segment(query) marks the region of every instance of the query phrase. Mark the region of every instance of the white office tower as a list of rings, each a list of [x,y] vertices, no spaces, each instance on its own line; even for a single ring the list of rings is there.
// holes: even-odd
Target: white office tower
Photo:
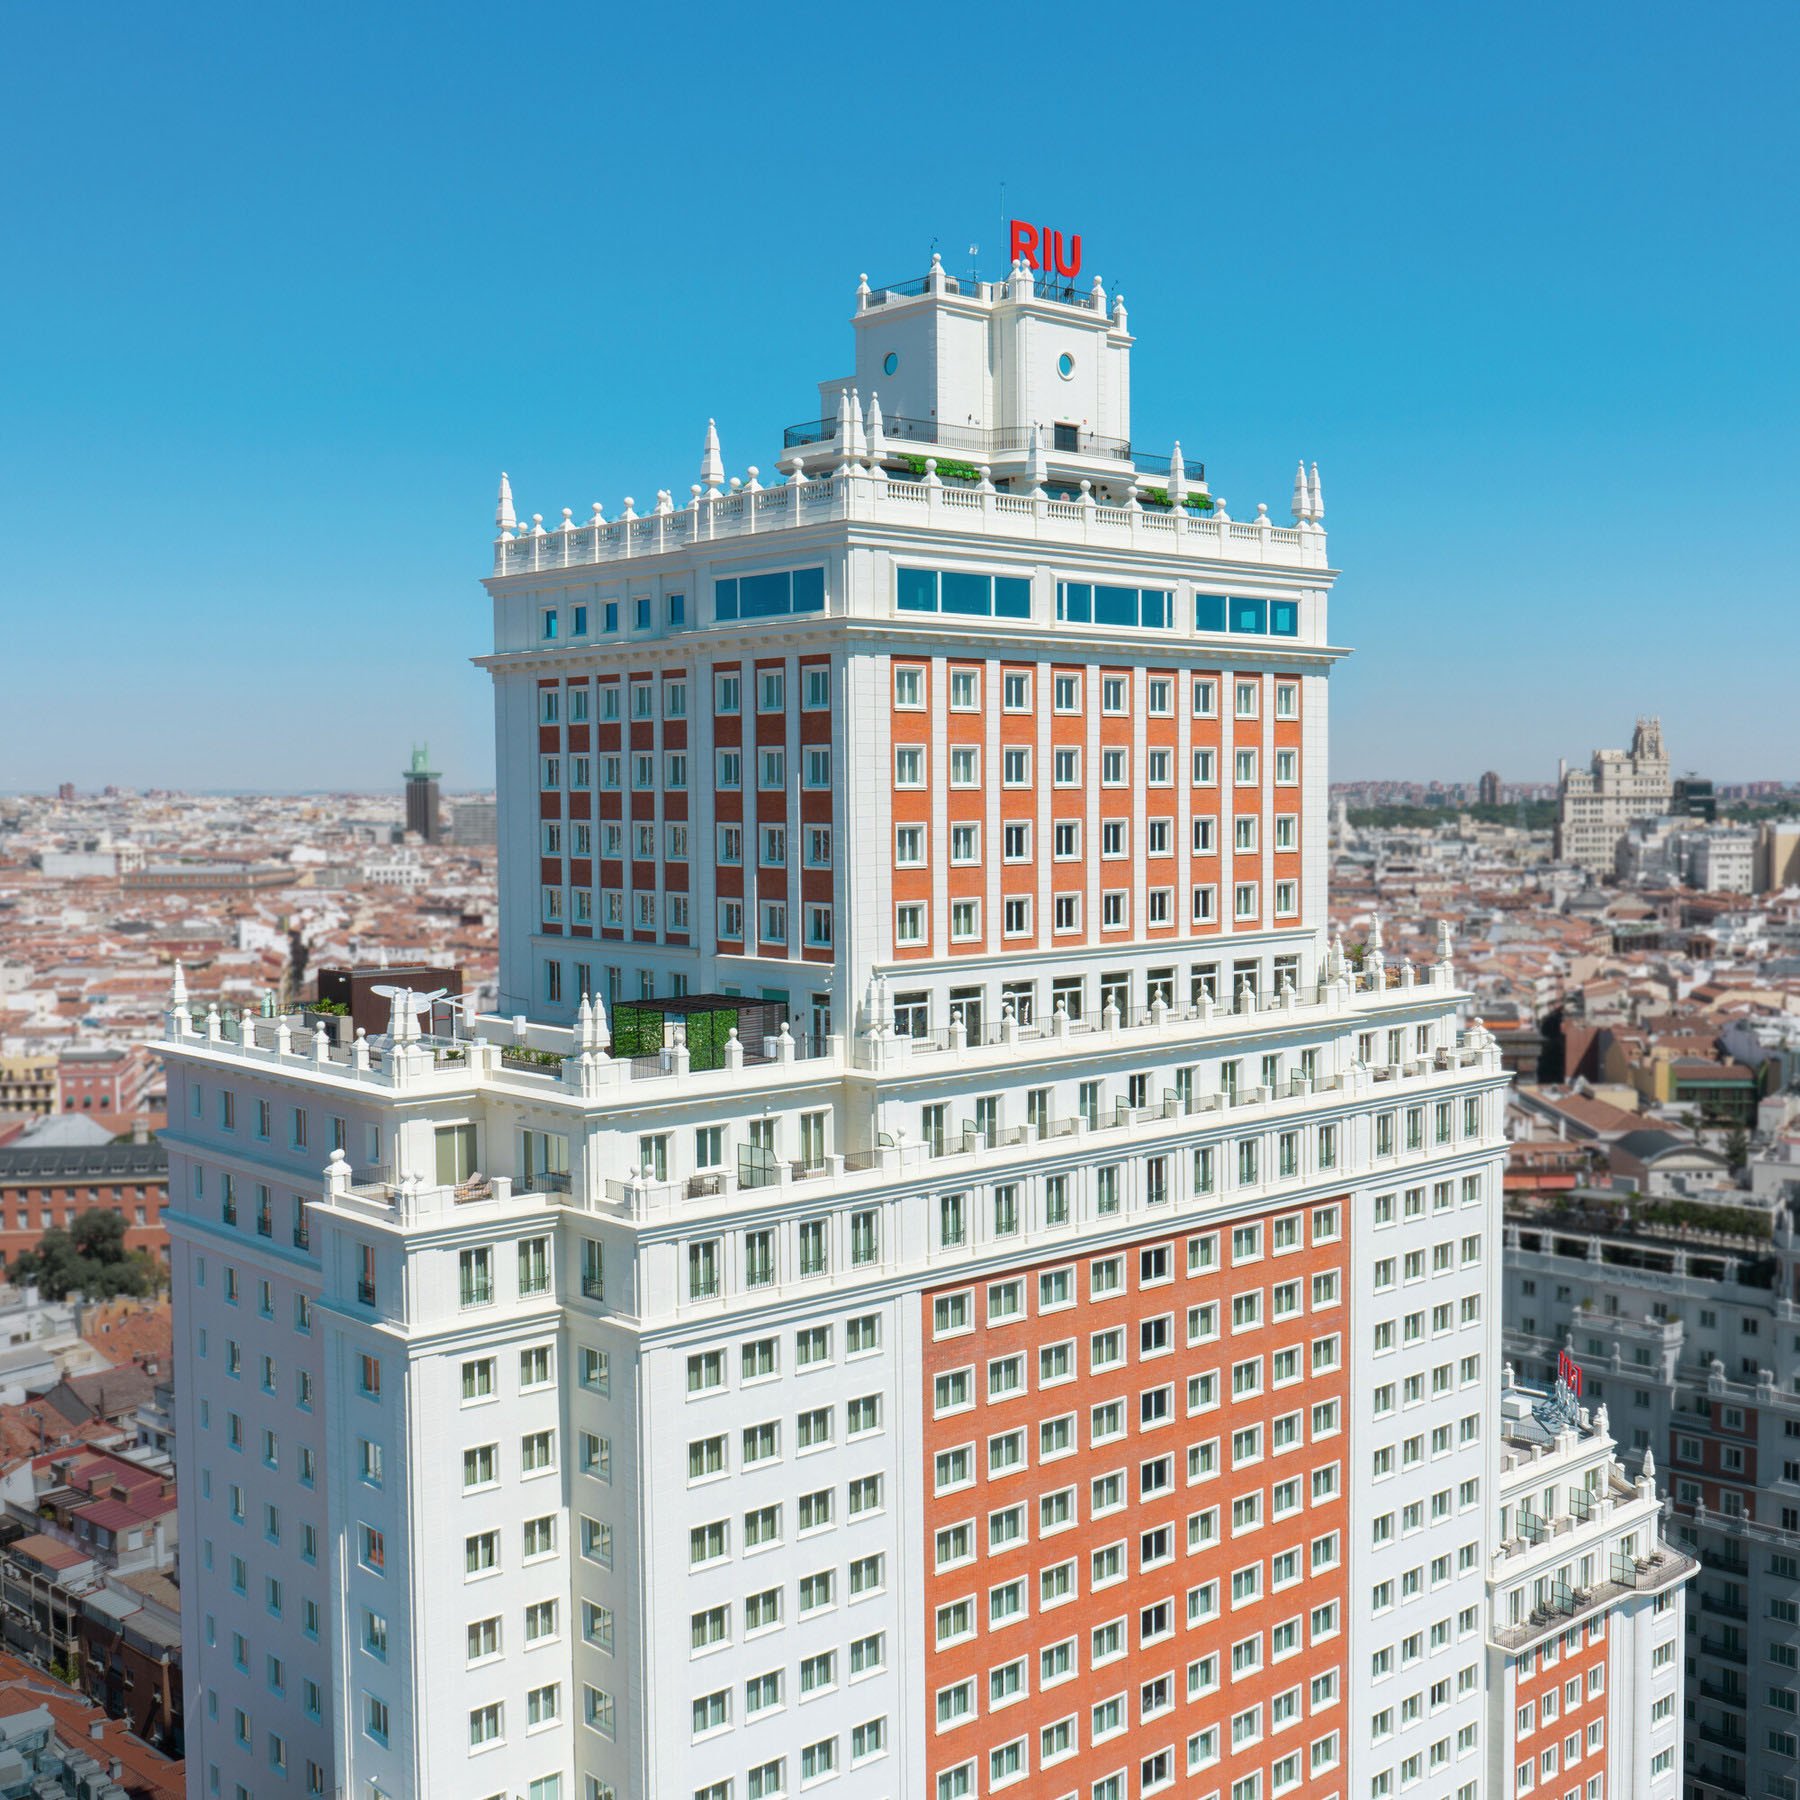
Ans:
[[[936,266],[921,282],[856,293],[854,374],[822,384],[819,420],[788,431],[779,479],[730,479],[710,428],[696,486],[583,522],[521,523],[503,487],[492,577],[503,927],[501,1011],[434,1038],[402,995],[389,1033],[340,1045],[305,1021],[170,1017],[171,1228],[178,1307],[190,1766],[196,1795],[591,1800],[1030,1796],[1471,1800],[1489,1791],[1487,1583],[1498,1518],[1498,1229],[1504,1074],[1486,1032],[1459,1029],[1448,936],[1427,968],[1327,941],[1327,562],[1317,470],[1295,474],[1291,523],[1229,518],[1194,464],[1134,445],[1124,304],[1015,269],[1000,283],[958,283]]]

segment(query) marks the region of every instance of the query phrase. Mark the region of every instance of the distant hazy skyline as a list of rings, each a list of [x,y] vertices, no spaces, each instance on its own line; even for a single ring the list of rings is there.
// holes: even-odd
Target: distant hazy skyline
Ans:
[[[952,265],[1004,266],[999,207],[1083,235],[1085,266],[1125,293],[1136,338],[1134,441],[1201,461],[1235,516],[1285,515],[1295,457],[1319,460],[1337,586],[1332,636],[1359,651],[1334,677],[1333,778],[1544,781],[1659,712],[1674,764],[1724,781],[1800,777],[1792,695],[1800,636],[1788,538],[1796,509],[1796,130],[1791,88],[1800,10],[1753,0],[1700,14],[1666,5],[1210,8],[1199,23],[1046,10],[960,15],[954,68],[930,32],[896,32],[893,14],[841,12],[828,32],[669,28],[668,16],[542,6],[503,20],[490,9],[11,8],[6,30],[16,80],[1,122],[15,256],[0,295],[0,790],[103,786],[390,791],[422,738],[451,788],[492,781],[485,594],[495,482],[506,466],[524,513],[687,489],[712,415],[731,471],[773,473],[783,425],[816,411],[816,381],[847,364],[854,283],[920,274],[935,242]]]

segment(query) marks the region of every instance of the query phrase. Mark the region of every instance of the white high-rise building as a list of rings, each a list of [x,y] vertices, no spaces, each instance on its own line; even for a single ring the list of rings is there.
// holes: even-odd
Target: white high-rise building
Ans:
[[[923,281],[856,293],[854,375],[820,385],[822,418],[786,432],[780,485],[730,481],[710,428],[698,485],[607,521],[520,524],[503,483],[493,575],[503,937],[500,1009],[455,1039],[423,1039],[403,994],[388,1034],[343,1048],[299,1022],[191,1016],[176,979],[168,1062],[190,1767],[196,1796],[770,1800],[827,1783],[843,1798],[998,1793],[1476,1800],[1491,1760],[1488,1582],[1498,1539],[1498,1228],[1505,1073],[1486,1033],[1460,1029],[1448,936],[1431,967],[1348,961],[1326,934],[1327,561],[1317,469],[1296,473],[1292,524],[1230,519],[1196,467],[1133,444],[1124,304],[1017,266],[1002,283],[957,283],[935,263]]]

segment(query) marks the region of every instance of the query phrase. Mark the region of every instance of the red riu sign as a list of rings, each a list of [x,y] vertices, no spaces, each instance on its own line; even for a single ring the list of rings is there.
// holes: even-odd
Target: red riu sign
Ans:
[[[1558,1381],[1567,1386],[1573,1395],[1580,1396],[1583,1386],[1582,1371],[1574,1359],[1567,1351],[1559,1352],[1557,1367]]]
[[[1022,260],[1042,273],[1052,273],[1071,281],[1078,275],[1081,265],[1081,236],[1073,235],[1066,246],[1062,232],[1014,220],[1009,223],[1011,260]]]

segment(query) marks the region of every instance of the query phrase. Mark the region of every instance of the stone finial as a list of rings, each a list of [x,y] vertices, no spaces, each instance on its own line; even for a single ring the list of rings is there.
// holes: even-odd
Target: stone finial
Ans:
[[[759,477],[760,471],[758,465],[748,465],[747,470],[747,478],[744,483],[743,491],[754,494],[763,491]]]
[[[1107,301],[1102,279],[1097,273],[1091,285],[1090,294],[1090,305],[1095,312],[1104,315],[1107,311]]]
[[[671,490],[665,489],[657,490],[656,504],[654,510],[654,515],[664,515],[674,512]]]
[[[1653,1450],[1647,1446],[1644,1452],[1642,1462],[1642,1477],[1654,1483],[1656,1472],[1656,1468]]]
[[[1385,988],[1386,962],[1384,951],[1383,930],[1379,913],[1372,920],[1363,967],[1370,987],[1376,989]]]
[[[597,531],[605,525],[602,502],[598,501],[591,503],[591,518],[589,523]]]
[[[878,458],[882,452],[885,434],[883,417],[878,393],[872,392],[865,419],[865,434],[866,448],[871,459]]]
[[[597,995],[583,994],[578,1008],[576,1026],[576,1049],[581,1054],[588,1057],[605,1049],[603,1004]]]
[[[1178,508],[1183,504],[1188,490],[1185,465],[1179,440],[1175,440],[1171,456],[1167,490],[1172,505]]]
[[[514,503],[508,475],[504,470],[500,478],[495,519],[497,536],[512,533],[516,526]]]
[[[1043,441],[1043,430],[1041,422],[1033,422],[1031,432],[1026,473],[1034,497],[1043,493],[1048,470]]]
[[[866,309],[869,303],[871,291],[865,271],[859,275],[859,280],[856,292],[857,310],[861,311]]]
[[[567,507],[561,509],[561,522],[557,529],[562,533],[571,533],[576,529],[573,522],[572,509]]]
[[[1115,295],[1112,313],[1113,328],[1121,334],[1127,331],[1127,311],[1122,291]]]
[[[805,455],[797,450],[788,460],[788,484],[795,487],[802,487],[808,484],[805,472]]]
[[[864,431],[859,390],[852,388],[849,401],[850,427],[849,455],[860,461],[867,453],[867,441]]]
[[[594,1049],[603,1050],[610,1048],[610,1028],[602,995],[596,990],[590,996],[590,1027]]]
[[[186,1010],[189,996],[182,964],[178,958],[173,960],[170,990],[170,1010],[178,1013]]]
[[[1437,927],[1437,959],[1440,965],[1449,966],[1453,960],[1454,942],[1454,929],[1448,920],[1439,920]]]
[[[836,418],[836,448],[841,457],[853,453],[850,396],[848,388],[841,388]]]
[[[539,537],[547,535],[543,523],[543,515],[535,512],[532,516],[532,530],[531,535]]]
[[[715,421],[709,418],[705,436],[700,474],[700,481],[710,495],[716,494],[725,481],[721,451]]]
[[[1313,523],[1322,526],[1323,518],[1323,499],[1318,465],[1316,461],[1312,464],[1309,488],[1310,496],[1310,510]]]
[[[1291,505],[1293,522],[1298,526],[1309,522],[1311,514],[1310,490],[1307,479],[1304,460],[1297,461]]]
[[[635,520],[638,516],[635,511],[634,496],[627,495],[624,499],[621,515],[622,520]]]

